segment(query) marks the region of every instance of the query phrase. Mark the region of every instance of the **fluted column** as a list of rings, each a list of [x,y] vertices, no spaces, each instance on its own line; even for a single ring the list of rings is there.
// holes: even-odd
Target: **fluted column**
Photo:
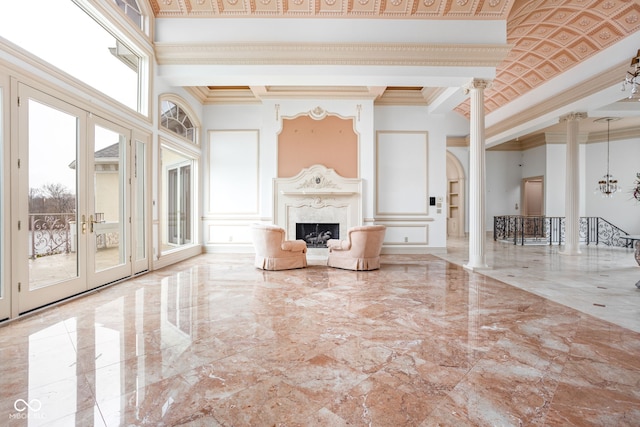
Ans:
[[[579,122],[580,119],[586,118],[586,113],[572,113],[560,118],[566,121],[567,125],[566,160],[565,209],[565,240],[564,249],[559,252],[568,255],[576,255],[581,253],[579,247],[579,204],[580,200],[579,187],[579,144],[578,140]]]
[[[484,90],[491,86],[491,81],[475,79],[464,88],[465,93],[470,93],[470,153],[469,192],[469,261],[464,267],[472,270],[477,269],[488,268],[485,259],[485,242],[486,238],[485,209],[486,185],[485,137]]]

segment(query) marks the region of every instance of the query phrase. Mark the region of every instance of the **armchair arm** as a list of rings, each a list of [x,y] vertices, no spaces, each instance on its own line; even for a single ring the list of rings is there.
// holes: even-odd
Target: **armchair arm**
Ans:
[[[287,241],[284,241],[281,246],[282,250],[294,252],[302,252],[306,253],[307,246],[305,241],[303,240],[291,240]]]
[[[349,250],[351,247],[351,242],[348,240],[331,239],[327,241],[327,247],[331,250]]]

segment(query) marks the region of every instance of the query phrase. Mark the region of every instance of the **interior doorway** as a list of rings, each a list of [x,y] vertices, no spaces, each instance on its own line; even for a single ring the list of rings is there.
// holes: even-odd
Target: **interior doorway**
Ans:
[[[461,163],[455,155],[448,151],[447,152],[446,170],[447,180],[447,237],[465,237],[465,177],[464,170]]]
[[[542,176],[533,177],[523,178],[522,183],[522,216],[544,216],[544,181]]]

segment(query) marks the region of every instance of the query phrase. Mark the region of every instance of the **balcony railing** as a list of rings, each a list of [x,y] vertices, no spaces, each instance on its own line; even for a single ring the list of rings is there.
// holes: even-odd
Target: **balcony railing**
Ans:
[[[68,253],[72,250],[71,238],[72,234],[71,229],[71,225],[75,218],[75,214],[71,213],[39,213],[29,215],[29,236],[30,240],[29,255],[31,259],[36,259],[39,257],[64,253]]]
[[[556,244],[560,245],[565,239],[565,217],[531,216],[507,215],[494,217],[494,240],[511,241],[515,244]],[[601,217],[580,217],[579,222],[579,242],[587,244],[602,244],[610,246],[631,247],[631,242],[619,236],[629,234]]]

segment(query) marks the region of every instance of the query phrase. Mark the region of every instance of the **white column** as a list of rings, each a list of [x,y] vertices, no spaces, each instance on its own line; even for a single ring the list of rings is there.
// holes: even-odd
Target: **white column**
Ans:
[[[579,223],[580,219],[579,214],[579,144],[578,140],[579,120],[586,117],[586,113],[572,113],[560,118],[567,122],[566,163],[565,206],[565,234],[564,249],[559,252],[566,255],[577,255],[581,253],[579,247]]]
[[[486,226],[485,221],[486,175],[485,146],[484,90],[490,87],[491,81],[475,79],[464,87],[465,93],[470,93],[470,161],[469,184],[469,261],[464,267],[470,270],[488,268],[485,259]]]

